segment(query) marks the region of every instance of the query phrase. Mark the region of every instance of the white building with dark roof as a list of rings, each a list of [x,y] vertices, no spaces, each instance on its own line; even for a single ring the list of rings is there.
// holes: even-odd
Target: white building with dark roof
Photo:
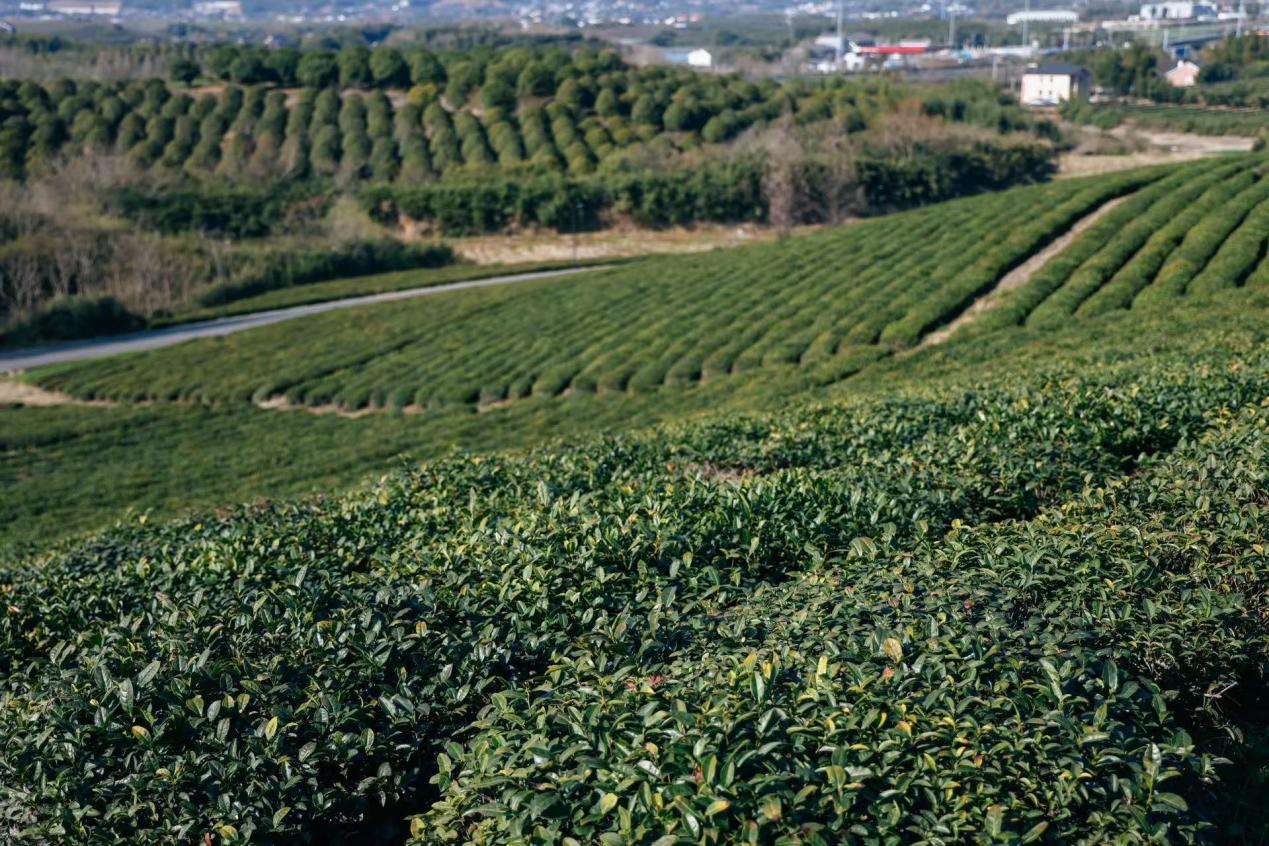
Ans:
[[[1019,98],[1022,105],[1041,106],[1055,105],[1062,102],[1087,96],[1091,85],[1091,78],[1089,72],[1080,66],[1058,63],[1048,63],[1027,68],[1022,77]]]

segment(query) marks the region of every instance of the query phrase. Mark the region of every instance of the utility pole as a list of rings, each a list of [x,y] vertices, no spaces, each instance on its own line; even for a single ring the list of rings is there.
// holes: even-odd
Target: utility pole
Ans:
[[[840,72],[842,64],[844,50],[843,31],[843,6],[844,0],[838,0],[837,8],[836,27],[837,42],[836,43],[836,66]]]
[[[954,3],[948,6],[949,18],[949,34],[948,41],[949,45],[952,49],[956,49],[955,32],[955,18],[956,8]]]
[[[1245,0],[1240,0],[1239,5],[1235,33],[1236,37],[1241,37],[1243,29],[1243,23],[1245,15]],[[1262,14],[1263,12],[1263,2],[1262,4]]]
[[[1030,12],[1030,0],[1026,0],[1025,4],[1023,22],[1022,37],[1023,47],[1029,47],[1029,14],[1025,14]]]

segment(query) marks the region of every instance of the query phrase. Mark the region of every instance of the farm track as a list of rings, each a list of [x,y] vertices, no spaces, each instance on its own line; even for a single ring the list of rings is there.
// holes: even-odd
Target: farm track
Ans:
[[[39,346],[0,353],[0,372],[14,372],[40,367],[106,357],[122,353],[157,349],[200,338],[220,337],[297,318],[365,305],[384,303],[477,288],[494,287],[606,269],[608,265],[599,265],[501,276],[348,298],[266,311],[103,338]]]
[[[1128,199],[1129,195],[1111,200],[1090,214],[1075,223],[1069,230],[1005,275],[993,288],[984,294],[944,327],[926,335],[915,349],[919,349],[944,343],[958,330],[977,319],[981,314],[999,303],[1006,293],[1023,285],[1048,262],[1067,248],[1074,240],[1113,210]]]

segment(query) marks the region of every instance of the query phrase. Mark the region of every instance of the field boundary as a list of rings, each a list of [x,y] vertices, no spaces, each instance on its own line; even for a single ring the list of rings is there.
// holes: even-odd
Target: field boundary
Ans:
[[[914,349],[919,349],[944,343],[958,330],[977,319],[982,313],[994,307],[1005,294],[1023,285],[1053,258],[1070,246],[1080,235],[1134,194],[1129,194],[1111,200],[1079,220],[1067,231],[1003,276],[990,290],[980,296],[948,324],[926,335]]]

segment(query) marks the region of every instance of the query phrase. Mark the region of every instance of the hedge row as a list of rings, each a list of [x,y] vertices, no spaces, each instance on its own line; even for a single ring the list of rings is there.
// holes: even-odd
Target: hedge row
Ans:
[[[273,249],[262,252],[260,257],[241,270],[229,281],[212,286],[199,293],[194,300],[199,306],[211,307],[258,295],[267,291],[339,278],[400,270],[441,267],[453,263],[455,256],[450,246],[437,244],[418,245],[389,240],[357,241],[339,245],[329,250],[301,249]]]
[[[369,212],[383,223],[395,223],[400,216],[429,222],[447,235],[477,234],[527,226],[540,226],[567,232],[597,229],[608,215],[624,216],[644,226],[667,226],[703,221],[756,221],[764,218],[761,163],[755,160],[738,160],[689,171],[626,173],[574,179],[555,177],[439,183],[419,186],[372,186],[361,193]]]
[[[420,186],[380,185],[363,190],[363,201],[380,222],[395,223],[400,215],[428,222],[447,235],[468,235],[537,225],[563,232],[595,229],[611,218],[627,218],[643,226],[681,225],[696,222],[765,221],[769,199],[762,158],[747,157],[684,171],[650,172],[617,172],[579,178],[529,177],[514,179],[451,180]],[[889,211],[1021,184],[1046,181],[1053,172],[1052,147],[1042,143],[1014,141],[973,141],[922,144],[900,153],[865,147],[855,165],[854,184],[866,199],[867,207],[856,211]],[[808,156],[794,164],[792,214],[797,222],[822,222],[824,209],[832,207],[831,188],[820,161]]]
[[[1164,264],[1197,225],[1233,214],[1236,226],[1248,209],[1263,198],[1263,189],[1256,184],[1258,177],[1250,168],[1211,185],[1187,207],[1162,224],[1143,246],[1097,291],[1080,305],[1076,312],[1080,316],[1101,314],[1113,309],[1129,307],[1138,293],[1154,283]]]
[[[1185,170],[1186,177],[1172,190],[1161,196],[1152,196],[1143,213],[1127,222],[1098,252],[1062,281],[1061,286],[1036,307],[1027,319],[1027,325],[1037,327],[1052,326],[1067,320],[1083,302],[1094,294],[1124,266],[1149,240],[1156,232],[1180,214],[1212,185],[1223,179],[1236,175],[1246,167],[1246,161],[1221,162],[1205,171]]]
[[[914,295],[919,298],[902,318],[886,326],[879,339],[884,342],[905,346],[913,344],[934,327],[954,318],[979,297],[999,282],[1008,272],[1068,230],[1079,220],[1105,203],[1150,183],[1157,175],[1147,172],[1135,171],[1128,174],[1101,180],[1062,203],[1032,216],[1031,220],[1023,221],[978,250],[973,262],[949,278],[935,277],[915,286]]]

